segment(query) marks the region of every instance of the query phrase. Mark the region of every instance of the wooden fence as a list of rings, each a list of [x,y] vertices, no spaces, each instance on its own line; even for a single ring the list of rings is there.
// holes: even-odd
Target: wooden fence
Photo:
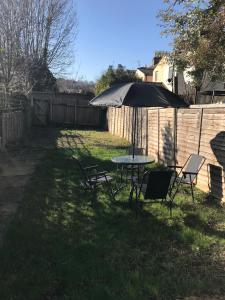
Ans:
[[[59,94],[35,92],[28,98],[18,95],[14,96],[5,94],[0,94],[0,150],[4,150],[6,145],[12,142],[16,142],[22,139],[24,135],[29,133],[32,125],[43,126],[47,126],[51,124],[70,125],[80,127],[86,127],[97,128],[103,125],[104,121],[104,111],[100,108],[89,106],[89,101],[92,96],[79,94]]]
[[[206,157],[206,161],[199,174],[197,183],[198,187],[207,192],[209,191],[214,196],[225,201],[225,121],[225,105],[203,105],[201,106],[193,106],[189,109],[174,109],[170,108],[164,109],[159,108],[155,109],[138,108],[139,127],[137,139],[139,147],[145,148],[147,154],[153,155],[156,161],[162,162],[170,164],[175,162],[182,165],[191,153],[198,153]],[[126,107],[120,108],[109,108],[107,117],[108,119],[108,127],[110,132],[131,141],[132,125],[131,127],[132,108]]]
[[[18,142],[23,136],[25,131],[26,125],[25,118],[25,114],[23,110],[9,110],[7,111],[0,111],[0,150],[4,150],[6,145],[13,142]]]
[[[16,95],[6,94],[0,93],[0,150],[4,150],[8,143],[17,142],[23,138],[25,133],[28,134],[31,127],[31,124],[29,116],[31,115],[30,107],[28,99],[24,96],[20,95]]]
[[[80,127],[88,127],[97,128],[101,126],[104,113],[102,109],[97,107],[93,107],[89,105],[89,101],[92,97],[87,95],[77,94],[64,94],[42,93],[36,92],[32,94],[33,117],[33,121],[34,125],[38,125],[45,126],[52,123],[53,124],[70,125]]]

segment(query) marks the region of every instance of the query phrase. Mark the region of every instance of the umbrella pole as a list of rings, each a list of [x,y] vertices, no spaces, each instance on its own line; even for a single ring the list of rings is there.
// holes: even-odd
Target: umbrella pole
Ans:
[[[136,133],[137,125],[136,127],[137,123],[137,108],[135,108],[137,107],[133,108],[134,112],[134,122],[133,133],[134,137],[133,142],[133,149],[132,154],[134,159],[135,151],[136,137]]]
[[[134,122],[135,118],[134,109],[132,106],[132,155],[134,158]]]

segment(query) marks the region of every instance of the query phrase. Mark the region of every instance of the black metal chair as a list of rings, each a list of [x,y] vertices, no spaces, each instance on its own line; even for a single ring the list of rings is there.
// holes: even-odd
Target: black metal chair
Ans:
[[[97,165],[95,165],[84,167],[79,159],[76,155],[72,155],[72,159],[75,160],[80,170],[82,176],[81,185],[85,188],[89,190],[93,190],[95,193],[96,191],[97,186],[105,184],[107,185],[109,193],[113,200],[115,200],[114,193],[111,187],[110,183],[113,179],[109,174],[108,176],[107,171],[99,171]]]
[[[149,170],[144,173],[141,184],[139,188],[139,191],[136,190],[137,194],[137,198],[136,208],[138,209],[140,203],[153,202],[157,200],[161,200],[161,204],[164,201],[168,201],[169,205],[170,213],[171,216],[172,214],[172,200],[174,200],[169,197],[169,193],[171,181],[174,171],[172,170]],[[144,200],[140,200],[141,193],[143,196]]]
[[[173,179],[172,180],[172,184],[170,194],[173,199],[174,199],[180,187],[181,183],[190,185],[193,203],[194,201],[194,196],[193,185],[195,185],[197,181],[197,176],[205,161],[205,157],[197,154],[191,154],[183,166],[173,165],[175,166],[167,166],[175,171],[175,175]],[[175,192],[173,192],[173,188],[175,188]]]

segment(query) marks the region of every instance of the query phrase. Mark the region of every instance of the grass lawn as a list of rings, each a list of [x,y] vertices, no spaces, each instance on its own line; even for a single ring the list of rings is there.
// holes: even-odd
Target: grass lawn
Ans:
[[[168,299],[181,299],[192,296],[213,299],[217,296],[225,295],[225,211],[214,202],[207,200],[206,195],[195,189],[196,203],[192,203],[188,189],[177,195],[172,220],[166,206],[155,203],[144,206],[142,212],[135,219],[135,212],[129,208],[127,201],[129,189],[122,191],[117,197],[117,203],[112,203],[105,189],[99,188],[97,195],[83,190],[80,186],[81,175],[76,165],[71,159],[71,153],[68,148],[73,148],[75,153],[87,164],[98,164],[101,169],[108,170],[116,177],[116,167],[110,160],[112,156],[125,154],[128,146],[127,142],[104,132],[63,130],[55,143],[57,147],[48,149],[28,185],[22,202],[8,229],[3,246],[0,250],[0,299],[5,300],[70,300],[133,299],[137,300]]]

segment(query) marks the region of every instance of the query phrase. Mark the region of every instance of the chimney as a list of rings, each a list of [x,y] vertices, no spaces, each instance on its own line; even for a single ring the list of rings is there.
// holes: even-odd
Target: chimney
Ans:
[[[153,59],[153,65],[154,67],[157,63],[158,64],[162,57],[160,56],[155,56]]]

